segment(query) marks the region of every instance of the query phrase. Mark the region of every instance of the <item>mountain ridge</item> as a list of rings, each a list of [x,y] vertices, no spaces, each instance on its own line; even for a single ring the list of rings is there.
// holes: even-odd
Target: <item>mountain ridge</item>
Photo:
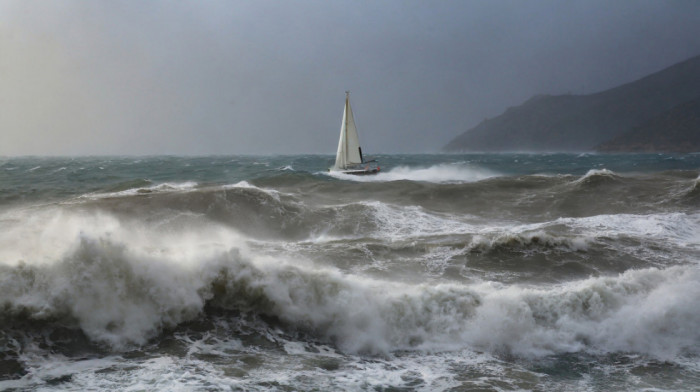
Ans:
[[[635,127],[629,131],[597,146],[596,150],[602,152],[670,152],[687,153],[700,151],[700,98],[699,98],[674,107],[645,123]]]
[[[591,151],[600,145],[645,124],[678,106],[700,97],[700,56],[696,56],[639,79],[604,91],[586,95],[535,95],[519,106],[509,108],[501,115],[483,122],[456,137],[442,149],[446,151],[482,151],[487,152],[510,151]]]

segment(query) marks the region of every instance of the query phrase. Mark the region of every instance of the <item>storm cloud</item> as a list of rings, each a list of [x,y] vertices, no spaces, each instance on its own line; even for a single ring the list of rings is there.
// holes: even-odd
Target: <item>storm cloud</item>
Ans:
[[[0,1],[0,155],[78,155],[335,153],[345,91],[350,90],[364,152],[434,152],[461,132],[537,94],[587,94],[629,82],[700,53],[700,2],[694,1],[488,1],[209,1],[205,2],[135,1],[4,1]]]

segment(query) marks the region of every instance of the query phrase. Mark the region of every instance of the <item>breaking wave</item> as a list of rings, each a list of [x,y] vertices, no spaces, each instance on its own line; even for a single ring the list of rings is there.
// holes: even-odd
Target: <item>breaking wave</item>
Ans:
[[[200,389],[291,390],[446,390],[459,389],[558,390],[615,389],[693,389],[698,382],[700,273],[700,231],[698,157],[686,155],[670,160],[661,155],[470,154],[466,155],[381,156],[383,172],[373,177],[337,176],[323,172],[332,162],[331,156],[235,157],[181,157],[11,158],[0,164],[7,181],[0,181],[0,389],[33,390],[196,390]]]
[[[693,180],[691,186],[683,190],[681,194],[681,198],[690,202],[695,202],[700,201],[700,177]]]
[[[382,280],[344,273],[330,267],[316,265],[307,260],[259,255],[248,248],[245,237],[225,226],[213,224],[174,231],[149,229],[105,214],[87,215],[64,213],[57,222],[40,229],[21,224],[0,237],[4,246],[19,235],[36,237],[26,247],[9,251],[3,246],[0,284],[3,330],[10,331],[23,320],[77,328],[91,340],[117,350],[143,344],[169,328],[201,316],[208,307],[262,315],[279,320],[284,329],[301,332],[351,353],[388,354],[397,350],[439,351],[466,348],[531,356],[580,351],[603,352],[637,352],[664,358],[698,350],[700,314],[696,311],[700,295],[700,272],[696,265],[631,270],[615,276],[584,279],[535,289],[524,285],[504,285],[493,282],[418,284]]]
[[[620,176],[612,171],[605,169],[590,169],[585,175],[578,179],[574,181],[575,184],[589,186],[594,186],[613,183],[619,180]]]

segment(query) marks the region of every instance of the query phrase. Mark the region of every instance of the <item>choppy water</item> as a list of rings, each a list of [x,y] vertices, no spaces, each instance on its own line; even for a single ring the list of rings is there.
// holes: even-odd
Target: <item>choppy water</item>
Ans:
[[[596,391],[619,390],[699,390],[700,381],[700,155],[402,155],[380,156],[381,175],[358,177],[328,174],[331,156],[225,157],[5,158],[0,165],[0,390],[485,390]]]

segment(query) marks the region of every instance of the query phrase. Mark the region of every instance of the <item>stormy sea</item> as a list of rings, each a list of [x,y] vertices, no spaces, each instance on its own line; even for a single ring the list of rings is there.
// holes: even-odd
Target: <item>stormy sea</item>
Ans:
[[[0,158],[0,390],[217,391],[221,390],[272,391],[675,391],[700,389],[700,155],[469,154],[465,155],[378,155],[381,172],[371,177],[328,173],[334,157],[327,155],[276,156]]]

